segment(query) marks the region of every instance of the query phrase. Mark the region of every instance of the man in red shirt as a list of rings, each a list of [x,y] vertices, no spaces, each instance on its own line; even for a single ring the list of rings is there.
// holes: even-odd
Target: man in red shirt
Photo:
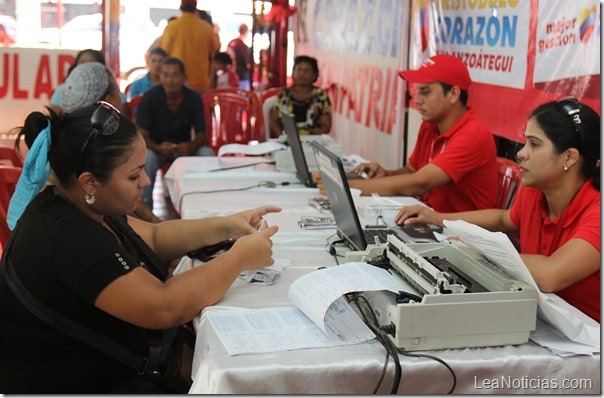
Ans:
[[[400,72],[402,78],[415,84],[414,100],[423,121],[419,131],[417,143],[407,165],[397,170],[386,170],[377,163],[362,164],[356,170],[359,174],[366,172],[368,179],[350,180],[350,186],[361,190],[363,195],[374,193],[396,196],[416,196],[437,211],[450,212],[495,208],[499,189],[498,184],[495,141],[490,131],[474,114],[466,104],[471,80],[468,69],[462,61],[451,55],[441,54],[429,58],[419,69]]]
[[[233,60],[234,61],[235,69],[239,79],[239,88],[246,90],[250,90],[250,48],[244,43],[249,33],[249,29],[246,24],[241,24],[239,30],[240,36],[232,40],[228,45],[227,51]]]

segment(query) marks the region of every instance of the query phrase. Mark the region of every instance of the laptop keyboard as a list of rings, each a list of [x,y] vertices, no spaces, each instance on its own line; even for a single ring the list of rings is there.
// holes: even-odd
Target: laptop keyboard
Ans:
[[[363,231],[367,244],[374,244],[376,235],[378,238],[380,243],[386,243],[388,235],[396,235],[396,232],[391,229],[369,229]]]

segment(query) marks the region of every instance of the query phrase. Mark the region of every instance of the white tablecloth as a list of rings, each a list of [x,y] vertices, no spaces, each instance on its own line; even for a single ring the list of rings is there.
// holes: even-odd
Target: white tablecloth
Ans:
[[[245,187],[264,181],[278,182],[296,182],[294,174],[277,172],[268,164],[208,173],[211,168],[224,167],[226,161],[213,158],[179,158],[167,173],[168,188],[174,204],[180,203],[182,218],[196,218],[227,214],[265,204],[283,206],[283,212],[266,216],[268,223],[279,225],[280,230],[274,237],[274,258],[291,260],[291,265],[284,269],[278,282],[271,286],[250,285],[240,280],[235,281],[222,300],[205,311],[227,311],[234,308],[261,308],[291,305],[287,296],[289,285],[297,278],[321,266],[334,266],[336,260],[325,251],[326,239],[335,233],[335,229],[317,230],[301,230],[296,223],[301,215],[319,215],[319,211],[307,205],[307,198],[319,195],[316,189],[303,188],[299,185],[279,186],[275,188],[257,187],[244,190],[209,193],[193,193]],[[267,394],[371,394],[378,385],[386,355],[381,345],[375,342],[342,347],[300,350],[229,357],[208,321],[202,316],[195,319],[197,334],[192,377],[194,381],[190,393]],[[424,352],[446,361],[456,374],[457,384],[454,393],[483,394],[522,393],[600,394],[600,355],[561,357],[553,354],[548,350],[530,342],[519,346],[456,349]],[[401,356],[402,374],[398,392],[405,394],[445,394],[451,387],[454,379],[446,367],[432,359]],[[394,366],[391,359],[377,393],[389,393],[394,379]],[[259,158],[229,158],[228,166],[259,162]],[[184,259],[177,271],[182,272],[192,264]],[[362,196],[361,204],[369,204],[374,199]]]

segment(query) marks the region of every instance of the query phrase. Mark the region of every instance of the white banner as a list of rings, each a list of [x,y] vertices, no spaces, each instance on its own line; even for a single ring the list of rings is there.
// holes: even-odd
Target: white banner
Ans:
[[[447,53],[456,55],[468,66],[473,82],[501,85],[505,87],[524,88],[527,69],[526,54],[529,36],[530,1],[510,0],[506,1],[494,0],[415,0],[413,10],[413,44],[410,51],[411,68],[417,69],[426,58],[437,53]]]
[[[63,81],[65,74],[75,58],[76,50],[30,48],[8,47],[0,47],[0,133],[5,133],[18,126],[22,126],[27,115],[33,111],[45,111],[45,106],[50,104],[50,97],[59,83]]]
[[[344,153],[350,154],[354,153],[379,162],[388,168],[402,167],[403,145],[404,108],[402,98],[402,80],[397,75],[406,63],[408,20],[408,3],[398,0],[341,0],[335,1],[313,0],[303,0],[296,3],[298,7],[297,24],[295,31],[296,55],[308,55],[316,57],[319,62],[320,75],[316,85],[328,90],[333,108],[333,120],[332,135],[343,147]]]
[[[600,75],[600,9],[599,0],[576,0],[574,1],[558,1],[555,8],[548,1],[540,1],[536,37],[536,56],[533,81],[539,83],[590,75]]]

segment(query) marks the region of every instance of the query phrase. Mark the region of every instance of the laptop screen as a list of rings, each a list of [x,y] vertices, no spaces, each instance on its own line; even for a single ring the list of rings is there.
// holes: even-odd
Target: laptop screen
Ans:
[[[319,143],[313,142],[310,144],[313,149],[317,163],[329,200],[331,208],[337,227],[339,235],[350,244],[358,250],[365,250],[367,245],[350,190],[348,182],[342,161],[339,157]]]
[[[282,120],[287,139],[290,146],[297,176],[301,183],[308,187],[314,187],[316,186],[309,171],[302,145],[295,120],[294,115],[283,112],[282,115]]]

